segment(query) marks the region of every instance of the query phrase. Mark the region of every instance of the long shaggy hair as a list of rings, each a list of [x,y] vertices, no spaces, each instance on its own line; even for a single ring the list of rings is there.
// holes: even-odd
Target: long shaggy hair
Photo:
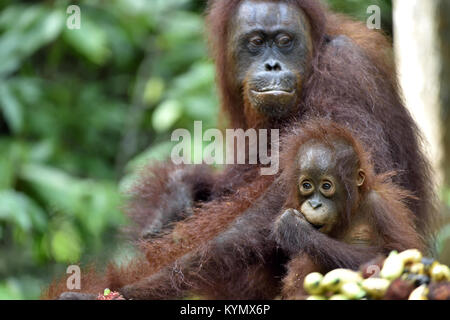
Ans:
[[[284,265],[288,260],[286,255],[278,249],[277,241],[272,235],[275,222],[290,199],[286,197],[296,185],[295,163],[300,146],[313,139],[332,146],[338,137],[350,146],[357,163],[367,173],[365,186],[358,196],[349,194],[346,206],[353,209],[349,217],[343,217],[340,227],[341,233],[346,233],[351,219],[361,210],[367,210],[371,218],[369,222],[376,233],[378,245],[358,250],[336,240],[329,245],[322,240],[312,243],[306,252],[316,266],[322,270],[340,267],[355,267],[380,253],[411,248],[424,248],[425,244],[412,223],[413,213],[404,205],[410,194],[390,182],[387,175],[375,175],[372,168],[370,155],[358,140],[354,139],[350,131],[330,121],[310,119],[306,122],[298,123],[295,130],[286,135],[282,141],[281,170],[277,176],[262,176],[251,183],[238,189],[236,194],[205,203],[196,209],[193,215],[177,223],[171,232],[152,241],[142,242],[142,251],[147,254],[134,259],[130,264],[122,266],[108,266],[106,275],[97,277],[94,271],[88,272],[82,289],[100,293],[104,287],[119,291],[128,298],[139,299],[161,299],[186,297],[190,292],[204,297],[216,299],[270,299],[281,292]],[[47,292],[46,297],[57,297],[65,287],[63,281],[53,283]],[[289,268],[283,292],[290,292],[294,290],[289,279],[293,277]],[[341,165],[341,175],[348,176],[347,166]],[[302,266],[305,262],[289,263],[290,268]],[[302,270],[295,269],[297,274],[310,268]],[[377,197],[369,196],[374,191]],[[350,154],[341,159],[351,158]]]
[[[284,0],[298,6],[307,16],[312,30],[313,52],[310,74],[303,84],[302,96],[294,114],[281,122],[269,119],[258,124],[265,129],[279,127],[285,136],[304,126],[304,120],[316,117],[333,122],[348,129],[352,136],[361,142],[361,148],[370,154],[375,174],[394,187],[396,183],[415,197],[407,199],[399,192],[397,201],[406,201],[413,214],[417,232],[427,240],[432,237],[436,215],[435,194],[428,162],[421,150],[421,137],[418,129],[404,105],[399,93],[390,43],[382,33],[365,28],[364,24],[333,13],[321,5],[319,0]],[[241,171],[241,166],[234,166],[230,176],[223,175],[219,178],[215,175],[205,172],[201,180],[196,174],[183,176],[180,180],[194,187],[189,192],[199,193],[199,199],[207,201],[193,205],[194,216],[176,224],[173,231],[156,240],[143,244],[143,256],[124,268],[109,267],[107,275],[95,280],[95,274],[88,276],[84,288],[92,292],[99,292],[106,286],[114,290],[156,273],[161,277],[156,286],[139,291],[138,297],[159,297],[172,294],[178,295],[186,285],[178,276],[190,277],[193,288],[208,287],[213,297],[235,297],[258,298],[270,296],[279,288],[269,280],[282,275],[278,273],[283,260],[274,254],[276,245],[268,239],[271,223],[286,199],[286,193],[282,186],[272,187],[266,196],[267,189],[278,177],[258,177],[259,166]],[[228,23],[242,0],[217,0],[209,2],[207,21],[211,49],[216,65],[222,113],[230,120],[230,128],[248,128],[250,121],[243,116],[244,102],[242,91],[233,87],[228,42]],[[171,169],[163,170],[155,166],[149,174],[144,176],[131,199],[129,212],[137,223],[148,223],[148,217],[154,217],[159,204],[168,208],[171,198],[163,195],[172,192],[163,183],[170,180]],[[377,222],[387,237],[395,237],[403,222],[388,223],[389,219]],[[65,289],[65,281],[51,285],[45,297],[56,297]],[[182,262],[187,253],[211,264],[195,263],[196,271],[192,273],[192,261]],[[221,249],[215,239],[221,239],[223,245],[233,243],[232,250]],[[253,291],[248,287],[249,280],[256,287]],[[205,188],[195,189],[199,181]],[[397,173],[395,177],[388,176],[393,170]],[[264,194],[266,199],[260,205],[260,199]],[[225,193],[219,186],[225,185]],[[393,239],[393,243],[402,239]]]
[[[267,128],[279,127],[283,130],[291,127],[293,123],[307,117],[318,117],[331,120],[350,129],[352,133],[361,140],[366,150],[370,150],[373,156],[376,174],[392,171],[398,172],[393,181],[413,193],[417,200],[410,200],[409,207],[416,214],[415,222],[421,235],[432,241],[437,219],[437,201],[431,168],[422,148],[424,142],[418,128],[405,106],[398,87],[391,45],[388,39],[382,32],[368,29],[363,23],[352,20],[342,15],[331,12],[317,0],[284,0],[298,6],[306,15],[311,25],[313,46],[312,72],[303,85],[302,96],[295,114],[289,119],[283,119],[281,123],[268,119],[264,122],[258,122],[260,127]],[[241,90],[236,90],[232,84],[233,76],[230,72],[232,63],[227,46],[229,33],[229,22],[242,0],[216,0],[209,3],[207,21],[211,51],[215,60],[222,112],[230,121],[230,126],[234,128],[247,128],[252,121],[242,116],[245,98]]]

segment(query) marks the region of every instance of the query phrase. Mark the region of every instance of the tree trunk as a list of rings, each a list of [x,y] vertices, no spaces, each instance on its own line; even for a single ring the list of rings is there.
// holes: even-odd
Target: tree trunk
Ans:
[[[394,16],[394,45],[400,84],[402,88],[406,104],[422,131],[425,139],[424,147],[430,158],[436,173],[436,182],[441,186],[443,177],[442,170],[442,130],[440,124],[441,115],[440,78],[442,58],[438,34],[438,14],[437,7],[439,0],[411,0],[407,1],[401,0],[394,0],[393,4]]]
[[[406,104],[422,131],[426,141],[424,147],[430,158],[435,172],[434,179],[439,191],[443,190],[444,181],[448,185],[450,181],[450,170],[442,166],[449,160],[450,152],[450,128],[446,125],[450,119],[450,26],[448,18],[450,14],[450,0],[393,0],[394,18],[394,45],[400,84],[402,88]],[[450,218],[448,207],[443,212],[443,225],[448,225],[440,230],[437,243],[441,261],[450,264]]]

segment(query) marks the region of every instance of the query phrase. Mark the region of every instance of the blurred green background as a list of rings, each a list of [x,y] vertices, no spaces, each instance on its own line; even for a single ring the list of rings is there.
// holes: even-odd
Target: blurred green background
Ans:
[[[36,299],[42,289],[55,274],[62,275],[68,264],[90,261],[95,257],[115,256],[118,260],[128,250],[117,236],[118,227],[127,223],[120,210],[123,200],[123,192],[134,178],[136,169],[153,159],[165,159],[171,151],[170,134],[175,127],[191,129],[194,120],[202,120],[204,128],[216,126],[218,102],[214,82],[214,66],[209,58],[205,44],[203,19],[204,1],[186,0],[144,0],[76,1],[81,8],[81,30],[69,30],[66,26],[68,1],[0,1],[0,299]],[[365,20],[367,5],[378,4],[382,10],[382,26],[388,34],[392,33],[391,3],[387,0],[328,0],[333,8]]]

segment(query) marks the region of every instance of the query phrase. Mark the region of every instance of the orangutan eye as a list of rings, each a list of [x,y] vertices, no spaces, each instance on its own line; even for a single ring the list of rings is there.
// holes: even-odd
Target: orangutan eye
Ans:
[[[310,183],[306,182],[305,183],[304,182],[302,186],[305,190],[309,190],[313,187],[312,186]]]
[[[279,46],[285,47],[290,45],[292,41],[290,37],[288,36],[281,36],[278,40],[277,42]]]
[[[333,182],[326,180],[321,183],[320,188],[321,193],[326,197],[330,197],[334,195],[336,191],[336,188]]]
[[[314,192],[315,188],[314,183],[306,177],[300,177],[298,186],[299,188],[300,194],[302,194],[304,196],[309,195]]]
[[[261,37],[257,36],[255,37],[254,37],[250,39],[250,43],[255,46],[260,46],[264,44],[264,40]]]
[[[332,185],[331,184],[326,182],[326,184],[325,182],[322,186],[322,189],[326,190],[330,190],[332,187]]]

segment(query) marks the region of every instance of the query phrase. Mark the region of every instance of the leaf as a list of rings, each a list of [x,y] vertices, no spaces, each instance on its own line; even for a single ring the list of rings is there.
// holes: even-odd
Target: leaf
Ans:
[[[10,278],[5,281],[1,281],[0,284],[0,300],[19,300],[23,299],[23,296],[21,292],[19,284],[14,279]]]
[[[26,12],[26,7],[23,5],[8,5],[4,10],[0,12],[0,28],[3,29],[10,29],[14,27],[15,25],[17,28],[17,24],[24,15],[25,10]],[[39,10],[34,10],[37,14]],[[38,7],[33,8],[37,9]]]
[[[55,147],[53,141],[52,141],[49,139],[34,143],[31,147],[30,154],[30,161],[38,163],[42,163],[49,160],[50,158],[54,153],[54,149]]]
[[[0,75],[5,75],[12,72],[18,68],[23,60],[32,54],[40,48],[54,40],[60,33],[63,27],[64,21],[64,17],[63,13],[57,10],[52,11],[44,9],[41,7],[32,6],[24,10],[23,14],[24,18],[22,18],[9,30],[0,37],[0,61],[3,61],[0,65]]]
[[[181,116],[183,109],[181,104],[176,100],[166,100],[158,106],[153,114],[152,121],[153,127],[155,131],[160,133],[169,130]]]
[[[82,13],[82,23],[80,29],[64,29],[63,37],[67,44],[70,46],[93,63],[99,65],[103,65],[109,57],[111,52],[108,47],[108,41],[107,36],[100,26],[95,23],[86,13]]]
[[[41,102],[46,91],[43,87],[45,85],[45,81],[37,78],[29,77],[24,77],[18,76],[11,79],[11,86],[17,94],[18,99],[23,102],[24,105],[29,105],[34,106],[37,102]]]
[[[191,41],[195,38],[199,37],[203,34],[204,26],[203,21],[199,15],[192,13],[180,11],[171,14],[169,19],[163,19],[163,27],[161,28],[160,43],[164,45],[165,49],[173,49],[181,44],[187,43]]]
[[[148,105],[152,105],[158,102],[161,98],[163,94],[165,86],[163,79],[162,79],[158,77],[151,77],[147,82],[145,87],[143,99],[144,103]]]
[[[0,173],[1,171],[0,180],[0,190],[8,189],[13,187],[14,180],[16,168],[16,154],[15,149],[16,143],[10,141],[10,139],[0,139],[0,154],[2,155],[0,158]]]
[[[97,237],[103,233],[110,225],[123,223],[123,216],[119,209],[121,201],[116,184],[108,183],[95,183],[91,181],[86,181],[82,193],[83,205],[77,213],[77,216],[81,222],[92,235]]]
[[[23,129],[24,116],[23,113],[22,106],[16,98],[12,92],[9,86],[5,83],[0,83],[0,105],[3,115],[12,131],[17,134]]]
[[[198,95],[190,97],[191,96],[187,96],[183,102],[185,105],[186,114],[192,119],[197,120],[201,120],[205,121],[209,123],[215,123],[217,117],[218,111],[217,107],[218,103],[217,99],[211,95]]]
[[[47,219],[44,211],[30,198],[26,195],[12,190],[6,190],[4,191],[0,191],[0,220],[7,221],[16,225],[25,231],[30,231],[34,229],[41,231],[45,230],[47,223]]]
[[[39,17],[43,14],[44,8],[43,6],[35,5],[28,6],[26,5],[20,4],[18,5],[9,6],[0,14],[0,27],[11,30],[16,29],[25,30],[31,27]]]
[[[19,174],[20,176],[36,193],[40,197],[47,203],[50,208],[61,212],[65,214],[74,215],[78,206],[80,205],[80,189],[84,186],[80,181],[57,169],[37,164],[25,164],[22,168]]]
[[[66,263],[74,263],[79,261],[81,256],[82,251],[81,246],[81,240],[79,235],[72,225],[66,223],[62,225],[60,229],[53,233],[51,241],[51,248],[52,254],[57,262]]]
[[[173,95],[180,99],[185,95],[202,93],[203,94],[206,92],[211,92],[214,87],[215,70],[213,65],[210,63],[206,63],[203,62],[192,65],[188,72],[181,75],[174,79],[174,83],[173,88],[168,95]]]

